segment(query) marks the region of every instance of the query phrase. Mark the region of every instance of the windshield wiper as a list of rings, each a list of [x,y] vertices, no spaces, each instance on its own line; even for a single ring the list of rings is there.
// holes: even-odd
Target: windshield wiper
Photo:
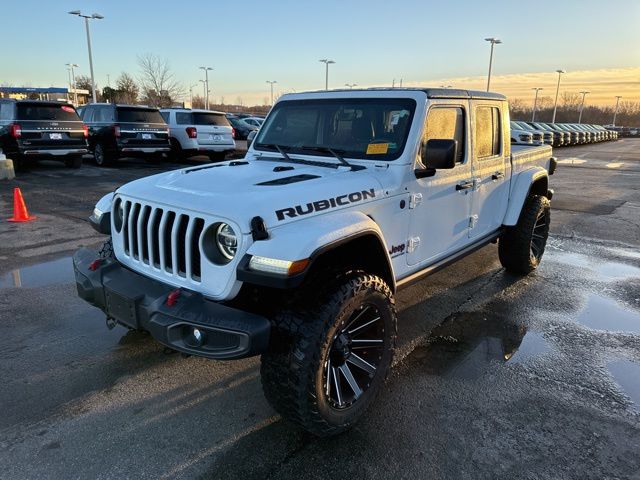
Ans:
[[[303,146],[298,148],[301,150],[314,151],[322,153],[329,153],[335,157],[343,166],[347,166],[352,170],[359,169],[360,166],[353,165],[346,161],[340,154],[346,152],[343,150],[339,150],[321,146]]]

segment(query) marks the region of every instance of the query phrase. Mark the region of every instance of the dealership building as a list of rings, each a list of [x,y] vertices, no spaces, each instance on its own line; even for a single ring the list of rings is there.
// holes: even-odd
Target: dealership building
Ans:
[[[77,105],[83,105],[89,102],[90,95],[89,90],[81,89],[72,89],[64,87],[48,87],[44,88],[34,87],[0,87],[0,98],[28,99],[67,102],[75,103],[75,98],[77,95]]]

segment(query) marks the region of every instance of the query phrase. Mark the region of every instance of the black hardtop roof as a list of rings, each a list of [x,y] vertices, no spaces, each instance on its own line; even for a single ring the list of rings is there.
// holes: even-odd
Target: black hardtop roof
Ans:
[[[383,91],[403,92],[418,91],[425,92],[428,98],[439,99],[444,99],[448,98],[455,99],[482,99],[506,101],[507,97],[499,93],[473,90],[446,88],[429,88],[407,87],[374,87],[376,88],[348,89],[338,89],[330,90],[326,93],[337,92],[344,92],[355,93],[360,92]],[[317,91],[310,91],[308,92],[298,92],[301,93],[320,93]]]

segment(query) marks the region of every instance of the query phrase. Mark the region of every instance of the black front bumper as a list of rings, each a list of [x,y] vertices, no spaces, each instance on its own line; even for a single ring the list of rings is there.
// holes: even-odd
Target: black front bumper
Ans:
[[[201,294],[183,289],[172,306],[168,304],[168,297],[176,288],[140,275],[124,267],[115,260],[104,260],[98,264],[92,263],[99,257],[93,250],[81,249],[73,257],[74,269],[78,293],[81,298],[104,311],[107,316],[128,327],[147,331],[159,342],[182,353],[214,359],[236,359],[262,354],[266,349],[269,341],[270,321],[264,317],[205,299]],[[199,342],[194,335],[194,327],[200,332]]]

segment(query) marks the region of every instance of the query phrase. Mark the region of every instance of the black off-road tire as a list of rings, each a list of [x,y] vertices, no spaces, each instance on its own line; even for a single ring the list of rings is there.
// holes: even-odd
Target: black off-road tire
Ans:
[[[95,145],[94,152],[94,158],[97,166],[102,167],[107,167],[112,164],[113,158],[111,154],[107,152],[104,146],[100,143]]]
[[[397,318],[393,294],[387,284],[379,277],[359,272],[354,272],[333,281],[320,295],[316,288],[307,288],[306,297],[297,302],[295,307],[282,312],[273,320],[272,335],[269,349],[261,358],[261,377],[264,394],[270,403],[282,416],[315,435],[326,436],[338,434],[348,429],[361,417],[380,391],[388,374],[394,353],[397,328]],[[350,379],[359,378],[364,386],[360,396],[342,406],[332,403],[331,394],[327,395],[327,379],[332,379],[333,395],[336,396],[335,380],[330,371],[332,364],[327,362],[335,353],[335,345],[351,324],[355,323],[354,316],[364,312],[372,313],[380,317],[373,325],[363,327],[366,336],[378,335],[384,340],[380,347],[360,347],[357,351],[363,357],[374,352],[376,364],[375,372],[366,375],[351,364]],[[340,372],[337,377],[339,382],[348,382],[345,372]],[[347,393],[355,394],[355,390],[342,390]],[[374,364],[372,357],[366,357]]]
[[[109,239],[105,241],[101,247],[98,251],[98,254],[100,258],[110,260],[115,258],[113,250],[113,246],[111,237],[109,237]]]
[[[81,168],[83,163],[83,159],[82,155],[76,155],[78,156],[74,156],[67,158],[64,162],[66,167],[69,168],[77,169]]]
[[[550,222],[550,202],[545,196],[533,195],[528,197],[522,210],[517,225],[508,228],[499,240],[499,258],[502,265],[508,272],[525,275],[537,268],[542,258],[548,237]]]

